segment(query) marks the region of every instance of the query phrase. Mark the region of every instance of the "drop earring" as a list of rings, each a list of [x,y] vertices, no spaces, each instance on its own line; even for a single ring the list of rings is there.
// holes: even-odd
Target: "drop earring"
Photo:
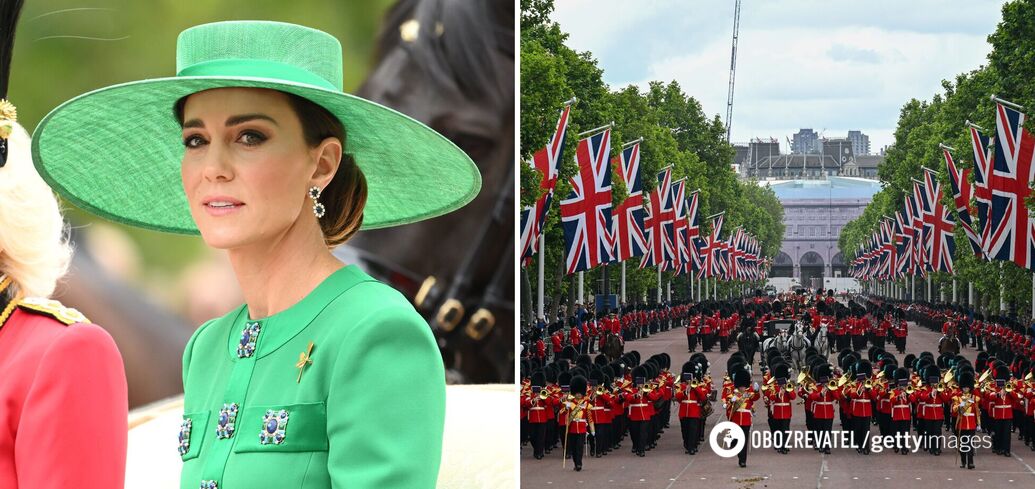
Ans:
[[[309,189],[308,193],[313,202],[313,213],[318,219],[323,217],[325,213],[325,208],[323,204],[319,202],[319,198],[321,193],[321,189],[317,186],[313,186]]]

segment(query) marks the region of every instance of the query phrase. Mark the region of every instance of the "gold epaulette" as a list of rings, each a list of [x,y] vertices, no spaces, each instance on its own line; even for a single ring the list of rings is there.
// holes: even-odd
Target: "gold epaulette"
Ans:
[[[73,308],[67,307],[55,300],[36,297],[29,297],[18,300],[18,306],[24,309],[49,316],[66,325],[70,325],[76,323],[90,323],[90,320],[84,316],[81,312]]]

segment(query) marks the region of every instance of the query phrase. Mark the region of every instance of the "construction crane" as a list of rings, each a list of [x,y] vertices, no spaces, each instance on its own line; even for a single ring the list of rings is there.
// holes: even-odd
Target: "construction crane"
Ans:
[[[739,19],[741,0],[736,0],[735,5],[734,24],[733,28],[731,61],[730,68],[726,119],[727,133],[727,142],[730,142],[731,132],[731,122],[733,103],[734,86],[738,36],[739,26]]]

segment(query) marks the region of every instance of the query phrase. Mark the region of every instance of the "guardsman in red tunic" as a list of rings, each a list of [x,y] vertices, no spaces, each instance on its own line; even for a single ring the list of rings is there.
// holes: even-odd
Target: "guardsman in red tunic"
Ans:
[[[705,315],[704,317],[703,326],[701,330],[702,348],[702,352],[710,352],[714,342],[714,333],[716,325],[716,320],[714,316]]]
[[[730,332],[733,327],[733,318],[719,319],[719,332],[718,332],[720,343],[720,353],[724,353],[728,352],[729,346]]]
[[[912,400],[917,406],[917,415],[922,425],[922,432],[924,439],[925,450],[934,455],[940,455],[941,451],[940,437],[944,418],[943,405],[951,400],[949,394],[939,382],[940,376],[940,371],[937,366],[931,365],[926,368],[923,373],[926,385],[913,393]]]
[[[910,432],[910,424],[912,420],[912,403],[910,399],[910,375],[908,369],[902,367],[895,369],[894,384],[882,394],[882,399],[887,399],[891,407],[891,430],[896,439],[904,442],[905,438]],[[904,455],[909,453],[908,445],[895,445],[894,452]]]
[[[991,413],[990,418],[992,424],[991,428],[993,433],[993,453],[1009,457],[1011,453],[1011,435],[1013,419],[1013,403],[1018,394],[1009,383],[1010,375],[1007,367],[995,368],[995,386],[990,386],[986,395]]]
[[[630,435],[633,443],[633,452],[643,458],[649,442],[649,435],[650,423],[654,414],[654,402],[660,398],[660,390],[648,387],[646,377],[647,371],[642,365],[636,367],[632,373],[634,379],[632,389],[625,396]]]
[[[533,454],[536,459],[543,459],[546,446],[546,430],[549,420],[548,410],[552,410],[556,399],[549,394],[546,388],[546,378],[542,371],[536,371],[531,378],[531,387],[522,397],[521,402],[522,408],[526,411],[529,425],[531,442],[533,447]]]
[[[850,400],[854,439],[858,452],[867,456],[870,452],[869,430],[872,413],[873,400],[877,398],[878,393],[873,387],[873,383],[871,379],[872,367],[869,361],[861,360],[856,363],[854,371],[856,379],[853,383],[846,384],[842,390],[842,394]]]
[[[830,454],[831,434],[835,410],[834,406],[837,401],[839,394],[837,390],[831,390],[829,384],[832,378],[832,367],[826,363],[816,369],[816,383],[808,397],[813,420],[817,434],[818,446],[822,447],[822,453]]]
[[[541,361],[545,361],[546,355],[546,345],[541,336],[538,336],[534,345],[534,350],[533,355]]]
[[[874,386],[876,393],[876,412],[877,424],[879,428],[880,436],[884,437],[893,435],[891,423],[892,413],[892,402],[888,394],[894,384],[894,376],[897,366],[889,362],[879,362],[881,372]]]
[[[569,331],[569,340],[570,344],[574,347],[577,352],[581,353],[581,332],[579,326],[572,326]]]
[[[738,462],[740,467],[745,467],[748,453],[748,445],[750,441],[750,434],[754,404],[761,397],[757,384],[751,386],[751,375],[741,366],[737,366],[732,375],[734,388],[727,393],[723,400],[727,418],[742,428],[745,434],[745,439],[738,453]]]
[[[789,369],[787,363],[781,363],[774,366],[775,385],[766,390],[767,403],[770,407],[770,426],[774,436],[774,446],[781,455],[789,453],[790,424],[792,415],[792,403],[797,397],[792,387],[788,385]]]
[[[974,452],[976,448],[973,442],[973,438],[979,425],[978,408],[981,394],[974,390],[975,377],[969,372],[963,372],[960,376],[959,385],[961,392],[952,399],[951,412],[957,421],[954,430],[959,438],[960,468],[974,469]]]
[[[698,333],[698,328],[699,316],[695,316],[689,320],[687,324],[686,331],[688,347],[688,352],[692,352],[696,349]]]
[[[574,471],[582,471],[582,462],[587,433],[591,435],[595,434],[595,428],[591,413],[591,404],[587,392],[587,380],[579,374],[571,379],[571,393],[568,398],[563,401],[560,412],[564,414],[565,424],[565,449],[567,454],[571,456],[574,464]]]
[[[590,385],[591,418],[596,428],[596,432],[591,441],[591,455],[598,459],[609,452],[613,444],[612,437],[612,396],[604,381],[606,380],[603,375],[591,375],[594,385]]]
[[[551,336],[552,349],[553,353],[553,358],[554,360],[558,359],[563,349],[563,334],[561,330],[556,330]]]
[[[895,339],[895,346],[899,353],[904,353],[906,346],[906,340],[908,332],[907,322],[898,318],[896,318],[893,325],[893,335]]]
[[[680,403],[678,412],[685,453],[692,455],[696,454],[698,448],[700,436],[699,430],[702,413],[701,409],[709,393],[709,388],[706,383],[696,376],[694,371],[695,363],[687,361],[682,368],[681,381],[674,397]]]

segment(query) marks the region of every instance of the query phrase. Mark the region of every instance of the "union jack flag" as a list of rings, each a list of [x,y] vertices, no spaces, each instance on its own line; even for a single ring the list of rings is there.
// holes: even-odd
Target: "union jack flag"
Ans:
[[[614,254],[617,261],[622,261],[629,258],[643,256],[649,245],[644,232],[644,214],[639,143],[623,149],[619,158],[615,158],[615,168],[628,189],[628,196],[614,211],[615,216],[613,236],[615,242]]]
[[[582,140],[578,144],[576,157],[579,167],[579,174],[571,178],[572,193],[560,203],[561,219],[564,230],[566,255],[566,269],[568,274],[590,269],[613,260],[612,248],[609,236],[612,217],[611,169],[609,156],[610,148],[610,128],[595,135]]]
[[[1029,214],[1025,202],[1031,192],[1029,185],[1033,178],[1035,151],[1035,139],[1023,128],[1026,115],[997,101],[997,133],[994,158],[989,185],[992,195],[990,244],[988,249],[990,257],[996,260],[1011,261],[1022,267],[1030,269],[1035,268],[1035,222]]]
[[[685,194],[686,188],[686,184],[685,180],[681,179],[672,184],[671,194],[673,207],[673,249],[674,255],[673,259],[662,264],[662,270],[674,270],[678,271],[681,265],[689,261],[689,253],[686,241],[686,229],[688,226],[688,222],[686,218],[686,199]]]
[[[974,199],[976,204],[978,232],[983,253],[987,258],[989,246],[989,237],[991,229],[990,222],[990,215],[992,195],[989,186],[989,180],[993,156],[991,146],[994,140],[984,135],[974,126],[968,123],[968,127],[974,154]]]
[[[644,228],[649,245],[646,253],[641,260],[640,269],[649,266],[659,266],[674,258],[673,239],[674,212],[672,204],[671,189],[671,167],[667,167],[658,173],[658,185],[652,193],[646,207],[646,216],[644,222]]]
[[[934,171],[924,168],[926,193],[925,197],[925,237],[927,241],[928,254],[927,271],[953,272],[953,254],[955,250],[954,235],[955,222],[950,211],[941,202],[942,192]]]
[[[540,187],[542,194],[537,200],[534,206],[522,208],[520,233],[521,255],[524,262],[535,253],[538,238],[541,234],[552,199],[558,175],[569,119],[570,105],[566,105],[562,111],[554,133],[548,145],[534,154],[531,166],[540,172],[542,176]]]
[[[913,205],[914,227],[913,252],[913,270],[914,276],[926,277],[926,272],[927,257],[926,253],[927,249],[926,243],[927,235],[925,231],[926,213],[925,209],[926,191],[924,183],[914,180],[913,185],[914,190],[912,199]]]
[[[953,193],[954,202],[959,222],[967,237],[975,256],[983,256],[980,236],[974,231],[971,219],[969,206],[971,195],[971,187],[967,177],[969,173],[966,169],[958,170],[948,147],[942,146],[943,154],[946,164],[947,171],[950,177],[950,182]]]
[[[896,238],[896,253],[898,257],[898,269],[894,272],[900,277],[912,274],[912,261],[913,249],[912,242],[914,238],[915,231],[913,227],[913,220],[911,206],[909,201],[910,197],[905,195],[903,210],[896,213],[897,228],[899,232]]]
[[[703,264],[700,276],[709,277],[722,277],[726,267],[721,263],[723,259],[721,251],[724,247],[720,237],[721,230],[724,220],[724,212],[711,217],[712,221],[712,230],[708,237],[704,240],[704,245],[701,249],[701,255],[703,259]]]
[[[689,256],[690,260],[686,265],[690,266],[689,270],[682,270],[686,272],[700,271],[702,267],[700,252],[701,240],[700,236],[699,209],[699,190],[695,190],[689,197],[687,212],[687,219],[688,225],[686,231],[686,241],[688,245]]]

